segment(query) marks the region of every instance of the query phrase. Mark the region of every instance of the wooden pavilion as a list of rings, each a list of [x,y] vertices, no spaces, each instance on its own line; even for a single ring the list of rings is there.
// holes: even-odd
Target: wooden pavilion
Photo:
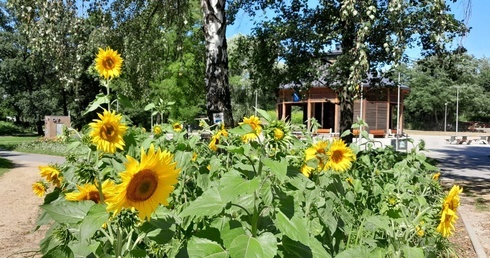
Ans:
[[[340,134],[340,101],[337,94],[333,89],[323,86],[314,86],[305,92],[298,92],[292,87],[284,84],[279,91],[277,106],[278,119],[283,119],[290,120],[293,106],[301,107],[303,114],[303,121],[309,128],[310,124],[310,118],[314,117],[321,125],[324,132]],[[368,124],[370,133],[376,136],[384,136],[397,133],[397,125],[398,87],[392,82],[384,78],[379,80],[382,83],[377,85],[371,85],[371,83],[364,82],[362,86],[363,91],[361,99],[355,100],[354,105],[354,122],[359,118],[363,119]],[[399,134],[403,134],[403,101],[405,96],[409,91],[408,86],[400,85],[399,103],[400,109],[399,116],[400,130]]]

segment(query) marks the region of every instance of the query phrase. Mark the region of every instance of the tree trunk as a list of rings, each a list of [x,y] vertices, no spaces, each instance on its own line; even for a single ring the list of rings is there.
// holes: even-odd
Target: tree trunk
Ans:
[[[342,88],[338,95],[340,100],[340,134],[342,135],[343,132],[347,130],[351,130],[351,129],[353,122],[354,113],[353,109],[354,105],[354,99],[352,98],[352,94],[350,94],[346,88],[345,86],[344,88]],[[353,134],[350,134],[343,137],[342,136],[342,140],[347,143],[352,143],[353,138]]]
[[[206,67],[205,82],[206,90],[207,114],[211,121],[213,121],[213,113],[223,113],[226,127],[233,126],[234,123],[232,115],[230,91],[228,77],[228,57],[227,52],[226,29],[225,4],[227,0],[201,0],[201,5],[204,20],[203,24],[203,28],[206,44]]]

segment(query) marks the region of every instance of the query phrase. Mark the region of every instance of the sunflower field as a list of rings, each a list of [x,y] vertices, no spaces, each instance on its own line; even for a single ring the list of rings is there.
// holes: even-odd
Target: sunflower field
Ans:
[[[400,153],[389,147],[374,149],[365,135],[367,143],[346,145],[341,139],[316,139],[306,128],[301,139],[293,136],[289,123],[274,118],[263,110],[257,110],[259,116],[246,117],[236,128],[224,128],[221,124],[209,125],[202,121],[203,131],[212,132],[210,139],[201,138],[201,132],[188,133],[179,122],[155,125],[150,132],[132,125],[128,117],[111,110],[109,95],[111,80],[118,76],[122,60],[116,51],[100,49],[95,62],[107,93],[99,96],[86,111],[98,113],[98,118],[70,139],[69,150],[74,150],[61,165],[48,164],[39,168],[43,179],[33,185],[34,194],[44,198],[37,226],[48,225],[49,229],[40,244],[41,251],[45,257],[347,257],[428,257],[451,256],[452,249],[447,237],[453,233],[461,189],[456,185],[445,195],[438,181],[437,168],[430,164],[416,146],[408,153]]]

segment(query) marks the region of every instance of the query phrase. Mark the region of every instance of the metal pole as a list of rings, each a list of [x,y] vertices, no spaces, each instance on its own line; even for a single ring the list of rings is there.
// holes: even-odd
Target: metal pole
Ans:
[[[459,112],[459,87],[457,87],[457,98],[456,113],[456,133],[458,132],[458,128]]]
[[[257,90],[255,90],[255,116],[257,116],[257,101],[258,103],[257,98]]]
[[[400,119],[400,88],[401,90],[400,81],[400,73],[399,71],[398,78],[398,91],[397,108],[397,135],[399,135],[401,134]]]
[[[360,86],[360,118],[363,122],[362,123],[364,123],[363,114],[363,84],[361,81]],[[363,129],[363,127],[361,123],[361,127],[360,125],[359,129],[358,144],[362,143],[361,142],[361,137]]]
[[[448,103],[446,101],[445,106],[445,110],[444,125],[444,132],[446,132],[447,124],[447,107]]]

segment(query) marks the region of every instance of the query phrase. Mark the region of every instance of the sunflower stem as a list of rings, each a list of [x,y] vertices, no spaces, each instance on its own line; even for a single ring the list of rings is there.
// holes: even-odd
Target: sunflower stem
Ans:
[[[98,190],[99,194],[100,202],[102,205],[104,202],[104,197],[102,189],[102,179],[100,174],[97,170],[98,163],[99,159],[99,151],[97,151],[96,154],[96,159],[95,166],[97,173],[97,181],[96,186]]]
[[[132,227],[128,235],[127,240],[126,246],[126,250],[131,250],[129,249],[131,244],[132,235],[134,231],[134,227],[133,229]],[[136,244],[139,238],[135,241]]]
[[[122,245],[123,247],[122,238],[121,229],[118,229],[117,234],[116,246],[115,253],[115,257],[117,258],[122,257]]]
[[[109,241],[112,246],[114,242],[114,241],[113,237],[104,230],[102,228],[100,231],[106,236]]]
[[[110,81],[106,80],[105,79],[104,84],[107,89],[107,93],[108,105],[108,111],[110,112],[111,110],[110,105],[111,107],[110,94],[110,87],[109,82]]]
[[[251,234],[252,232],[252,237],[255,237],[257,234],[257,229],[258,219],[259,215],[257,207],[257,195],[255,191],[254,196],[254,210],[252,220],[252,227]]]

